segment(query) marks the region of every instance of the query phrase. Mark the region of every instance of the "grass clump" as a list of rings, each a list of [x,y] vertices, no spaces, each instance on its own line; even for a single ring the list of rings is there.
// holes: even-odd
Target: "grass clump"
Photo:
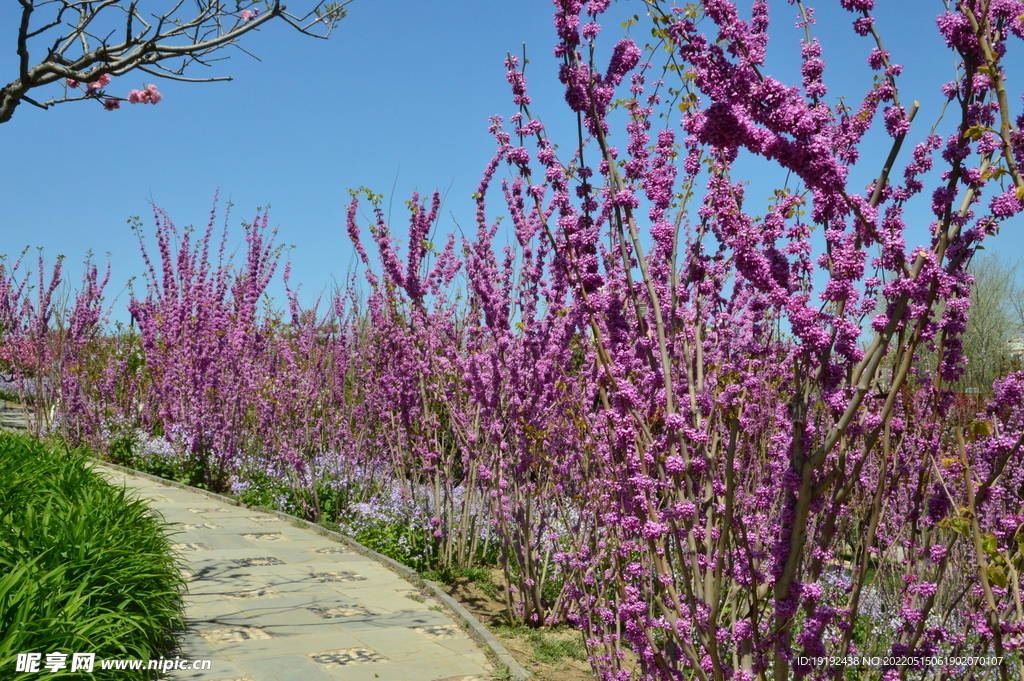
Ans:
[[[496,633],[504,638],[524,639],[532,649],[530,659],[535,662],[547,665],[556,665],[567,659],[582,661],[587,661],[587,653],[581,632],[566,628],[560,628],[544,630],[540,629],[534,629],[521,625],[499,627]]]
[[[582,640],[582,636],[577,636],[570,638],[556,638],[549,633],[538,630],[531,630],[528,635],[528,639],[534,648],[533,658],[542,663],[553,664],[561,661],[565,658],[573,659],[579,661],[587,661],[586,650]]]
[[[493,582],[489,569],[485,567],[463,567],[442,565],[439,569],[421,572],[421,576],[426,579],[437,582],[446,586],[452,586],[462,579],[466,580],[483,591],[485,595],[494,600],[498,600],[503,596],[500,587]]]
[[[97,662],[102,659],[155,659],[174,650],[173,631],[183,628],[182,581],[162,522],[147,516],[147,505],[106,482],[90,468],[84,451],[66,453],[25,436],[0,431],[0,677],[14,673],[18,653],[42,653],[44,664],[48,653],[67,653],[67,668],[47,674],[47,678],[82,676],[82,672],[70,673],[72,653],[96,653],[97,666],[90,678],[123,677],[125,672],[100,670]]]

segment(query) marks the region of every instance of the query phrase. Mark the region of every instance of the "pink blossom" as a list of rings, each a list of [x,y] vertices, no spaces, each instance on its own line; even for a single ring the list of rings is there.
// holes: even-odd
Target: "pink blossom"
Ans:
[[[128,101],[134,104],[141,103],[158,104],[162,99],[162,95],[154,84],[146,85],[144,90],[131,90],[128,96]]]
[[[98,91],[107,86],[111,81],[111,76],[108,74],[103,74],[95,81],[89,82],[86,89],[90,92]]]

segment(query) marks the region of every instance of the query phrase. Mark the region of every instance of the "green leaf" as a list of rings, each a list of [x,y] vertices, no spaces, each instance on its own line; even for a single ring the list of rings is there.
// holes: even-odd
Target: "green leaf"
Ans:
[[[994,534],[990,533],[986,533],[981,540],[982,549],[985,554],[991,557],[997,552],[998,545],[998,541]]]
[[[949,530],[959,535],[966,535],[969,530],[969,523],[964,518],[956,517],[948,517],[938,524],[941,528]]]
[[[971,440],[975,440],[981,437],[989,437],[992,433],[992,426],[991,422],[982,420],[975,420],[969,424],[967,431],[968,435]]]
[[[979,139],[984,133],[989,131],[989,129],[982,126],[975,125],[964,130],[962,134],[965,139],[975,140]]]

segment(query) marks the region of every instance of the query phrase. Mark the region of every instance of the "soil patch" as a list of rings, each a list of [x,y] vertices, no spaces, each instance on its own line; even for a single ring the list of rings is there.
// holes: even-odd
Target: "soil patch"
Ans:
[[[533,674],[536,681],[593,681],[593,676],[580,632],[567,628],[556,630],[534,630],[521,626],[510,626],[511,620],[503,595],[504,575],[501,570],[493,570],[490,574],[490,580],[460,577],[450,584],[440,584],[445,591],[464,606],[482,623],[489,628],[518,662]]]

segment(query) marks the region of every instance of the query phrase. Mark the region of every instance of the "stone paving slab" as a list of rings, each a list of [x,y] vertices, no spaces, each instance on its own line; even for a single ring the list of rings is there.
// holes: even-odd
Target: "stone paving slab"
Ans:
[[[16,430],[26,430],[25,412],[21,405],[5,400],[0,400],[0,428]]]
[[[363,681],[490,681],[495,671],[479,644],[465,634],[434,598],[409,598],[419,592],[408,582],[384,566],[337,543],[270,515],[218,502],[204,496],[101,466],[97,468],[114,483],[137,491],[167,522],[189,586],[185,598],[188,629],[181,641],[180,657],[212,660],[211,670],[171,672],[167,678],[195,681]]]

